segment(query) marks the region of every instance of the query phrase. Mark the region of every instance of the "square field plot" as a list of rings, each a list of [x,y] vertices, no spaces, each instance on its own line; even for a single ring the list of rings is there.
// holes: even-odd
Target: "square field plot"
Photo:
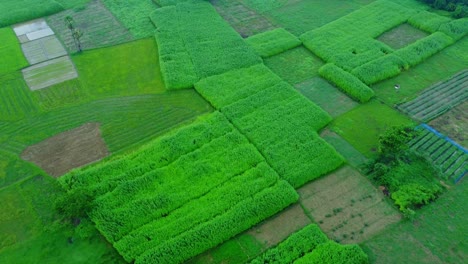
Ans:
[[[13,28],[17,36],[21,43],[23,43],[39,39],[45,37],[49,36],[54,35],[54,33],[47,24],[45,20],[43,19],[39,19],[37,20],[29,21],[21,24],[15,25]]]
[[[101,159],[109,154],[106,145],[101,136],[100,127],[98,123],[88,123],[72,130],[61,133],[25,149],[21,155],[23,159],[34,163],[51,175],[57,177],[62,175],[72,169]]]
[[[397,222],[401,219],[400,215],[396,209],[386,202],[382,192],[377,189],[362,175],[357,171],[349,166],[345,166],[331,174],[308,184],[298,189],[300,195],[300,199],[305,210],[309,212],[329,238],[344,243],[359,243],[368,239],[382,230],[387,226]]]
[[[336,117],[349,111],[360,104],[354,101],[325,80],[319,77],[316,77],[309,80],[300,83],[295,85],[296,89],[301,93],[307,98],[318,105],[323,109],[327,111],[332,117]]]
[[[399,49],[404,47],[418,40],[428,36],[429,34],[410,25],[406,23],[404,23],[384,33],[376,39],[380,41],[395,49]]]
[[[372,157],[377,153],[378,147],[379,136],[395,126],[409,125],[413,125],[413,121],[404,115],[382,103],[375,100],[360,106],[340,116],[333,121],[331,129],[342,137],[347,141],[355,148],[367,157]]]
[[[64,56],[54,59],[40,63],[22,70],[24,78],[31,90],[36,90],[48,87],[52,85],[66,81],[78,77],[78,75],[72,62],[68,56]]]
[[[35,64],[66,55],[67,53],[58,39],[54,36],[49,36],[24,43],[22,45],[22,49],[24,54],[28,61],[31,65]]]
[[[270,68],[270,69],[284,80],[291,84],[296,84],[317,76],[318,76],[318,70],[324,63],[317,57],[309,51],[303,46],[298,47],[274,56],[264,59],[264,64]]]

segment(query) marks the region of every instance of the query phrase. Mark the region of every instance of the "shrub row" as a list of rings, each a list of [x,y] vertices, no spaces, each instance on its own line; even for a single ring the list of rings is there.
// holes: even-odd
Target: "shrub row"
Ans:
[[[404,69],[408,69],[408,64],[403,60],[399,57],[393,54],[390,54],[385,56],[361,65],[350,72],[357,77],[362,81],[367,84],[372,84],[377,82],[397,75]]]
[[[322,232],[318,226],[314,224],[311,224],[292,234],[285,240],[280,243],[275,247],[268,250],[261,255],[251,261],[250,263],[253,264],[274,263],[279,264],[286,264],[294,262],[294,261],[307,253],[312,251],[319,245],[328,241],[327,236]]]
[[[365,264],[369,263],[368,257],[361,248],[357,245],[341,245],[333,241],[329,241],[329,242],[318,245],[311,253],[307,254],[293,263],[298,264],[334,264],[338,263],[355,264]]]
[[[180,263],[213,247],[256,224],[266,218],[273,215],[285,207],[296,201],[299,197],[294,190],[286,181],[279,181],[275,186],[266,189],[247,199],[233,207],[228,211],[178,236],[172,238],[162,245],[147,251],[136,259],[135,263]]]
[[[373,90],[350,73],[333,64],[330,63],[323,66],[319,69],[319,74],[326,79],[333,83],[344,92],[352,98],[357,101],[362,102],[367,102],[374,94]]]
[[[455,20],[454,20],[448,23],[443,24],[438,30],[442,32],[456,40],[463,38],[468,32],[468,18],[463,18]]]
[[[301,95],[288,84],[282,81],[274,74],[261,65],[211,77],[196,84],[195,88],[200,93],[226,116],[257,148],[263,155],[269,163],[279,174],[281,178],[287,180],[293,187],[298,187],[338,167],[343,161],[342,157],[331,147],[325,142],[319,138],[315,132],[331,121],[331,117],[319,107]],[[242,83],[236,90],[237,83]]]
[[[415,27],[428,32],[433,33],[434,33],[439,30],[440,26],[451,21],[451,19],[446,17],[441,16],[431,12],[426,11],[422,11],[412,16],[408,19],[408,23]]]
[[[410,66],[415,66],[434,54],[453,43],[453,39],[445,34],[441,32],[437,32],[425,38],[419,40],[401,49],[397,50],[394,54],[399,57],[403,60]]]
[[[180,157],[177,161],[163,168],[150,171],[135,179],[122,183],[112,192],[97,198],[95,202],[95,208],[92,212],[91,216],[102,233],[111,241],[116,241],[136,228],[150,221],[164,216],[194,198],[204,194],[213,188],[239,174],[257,165],[263,158],[251,144],[242,136],[238,134],[231,133],[222,138],[217,139],[198,150]],[[120,223],[116,227],[115,223]]]
[[[223,20],[209,3],[204,1],[190,2],[179,3],[175,6],[169,6],[158,9],[150,16],[158,30],[157,36],[158,44],[164,46],[159,49],[162,53],[161,60],[161,70],[168,88],[185,88],[192,85],[197,79],[219,74],[235,69],[251,66],[262,62],[261,58],[255,54],[254,50]]]
[[[246,39],[246,42],[251,45],[258,55],[265,57],[269,57],[281,53],[285,51],[301,45],[301,41],[295,36],[283,28],[279,28],[272,30],[255,35],[250,37]]]
[[[214,218],[222,212],[228,211],[231,208],[242,202],[246,197],[250,197],[264,189],[276,183],[278,179],[278,175],[264,162],[251,169],[210,191],[205,195],[197,199],[192,200],[165,217],[150,222],[133,231],[113,245],[118,249],[118,251],[130,261],[134,259],[146,251],[160,245],[171,238],[176,236],[193,228],[202,223]]]

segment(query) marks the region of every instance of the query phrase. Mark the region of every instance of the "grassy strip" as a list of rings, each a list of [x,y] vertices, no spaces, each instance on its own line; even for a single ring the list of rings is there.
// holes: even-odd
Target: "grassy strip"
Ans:
[[[434,13],[426,11],[422,11],[412,16],[408,19],[408,23],[409,23],[413,26],[422,30],[432,33],[434,33],[438,31],[441,25],[447,23],[451,21],[451,19],[446,17],[440,16]]]
[[[366,102],[372,98],[374,94],[373,90],[366,85],[357,78],[356,77],[333,64],[327,64],[319,69],[320,75],[333,83],[352,98],[357,101],[362,102]]]
[[[251,45],[258,54],[263,57],[269,57],[281,53],[285,51],[301,45],[301,41],[295,36],[290,33],[283,28],[278,28],[273,30],[261,33],[253,36],[246,39],[246,42]]]
[[[453,39],[445,34],[440,32],[437,32],[425,38],[419,40],[414,43],[396,51],[394,54],[402,59],[410,66],[415,66],[444,48],[453,43]]]
[[[0,39],[2,40],[0,43],[0,57],[2,61],[0,64],[0,76],[23,68],[29,65],[24,56],[17,38],[13,30],[9,28],[0,28]]]
[[[273,215],[298,199],[298,195],[286,181],[279,181],[276,185],[248,198],[225,213],[191,230],[173,238],[163,245],[148,251],[137,259],[134,263],[180,263],[215,246],[266,218]]]
[[[280,243],[275,247],[270,249],[251,261],[250,264],[256,264],[271,263],[284,264],[291,263],[305,254],[312,251],[319,245],[328,241],[327,236],[322,232],[318,226],[314,224],[311,224],[292,234],[285,240]]]
[[[329,242],[318,245],[315,250],[294,262],[296,264],[334,264],[338,263],[357,264],[364,264],[369,263],[368,257],[358,245],[341,245],[333,241],[329,241]]]

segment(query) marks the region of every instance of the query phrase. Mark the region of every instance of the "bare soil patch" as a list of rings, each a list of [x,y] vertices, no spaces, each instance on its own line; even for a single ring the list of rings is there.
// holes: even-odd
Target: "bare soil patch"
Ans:
[[[395,49],[399,49],[404,47],[416,41],[429,35],[429,34],[412,26],[406,23],[398,26],[384,33],[376,39],[386,44]]]
[[[273,246],[277,244],[285,239],[291,234],[311,223],[311,220],[305,215],[304,211],[301,207],[300,204],[296,203],[269,219],[250,229],[247,233],[251,235],[256,238],[259,242],[263,244],[264,248],[268,248]]]
[[[468,127],[468,101],[465,102],[453,108],[444,114],[431,121],[429,125],[433,127],[442,133],[455,141],[464,147],[468,149],[468,139],[467,135]]]
[[[97,123],[87,123],[77,128],[58,134],[39,143],[26,148],[21,155],[23,159],[34,163],[40,167],[49,174],[55,177],[59,177],[74,168],[82,166],[101,159],[109,155],[108,149],[101,136],[100,125]]]
[[[387,203],[383,194],[377,189],[363,176],[357,171],[351,167],[346,166],[331,174],[304,186],[298,190],[301,202],[321,228],[330,238],[343,243],[359,243],[378,233],[390,224],[397,222],[401,219],[400,215],[397,210]]]

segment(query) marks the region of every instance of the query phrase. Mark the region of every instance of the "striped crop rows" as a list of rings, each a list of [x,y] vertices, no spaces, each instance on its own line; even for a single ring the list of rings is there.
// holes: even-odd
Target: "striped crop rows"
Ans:
[[[71,191],[81,189],[91,193],[95,198],[90,216],[100,231],[114,246],[127,261],[138,263],[180,263],[213,247],[276,213],[297,200],[298,195],[286,181],[280,180],[276,172],[267,164],[262,156],[248,140],[235,129],[221,113],[215,112],[143,146],[139,151],[82,170],[73,172],[61,178],[63,185]]]
[[[447,111],[453,107],[465,101],[468,97],[468,70],[464,70],[453,76],[453,77],[446,81],[438,83],[424,90],[424,92],[412,101],[399,105],[398,108],[412,117],[423,122],[431,120]]]
[[[410,142],[409,141],[410,148],[424,155],[434,163],[441,171],[446,179],[457,181],[466,174],[468,163],[468,156],[467,151],[449,139],[445,138],[427,125],[423,125],[421,134],[416,138]]]

